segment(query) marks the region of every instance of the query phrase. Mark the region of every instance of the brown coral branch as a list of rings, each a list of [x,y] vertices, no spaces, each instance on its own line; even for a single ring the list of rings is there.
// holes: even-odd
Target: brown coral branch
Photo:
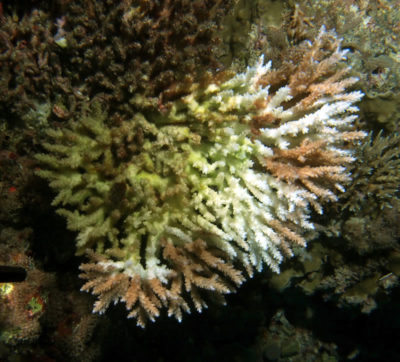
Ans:
[[[293,244],[305,247],[306,243],[305,239],[287,226],[287,224],[284,225],[283,223],[276,219],[269,221],[270,226],[280,235],[281,239],[281,243],[280,245],[284,253],[288,256],[292,256],[291,248],[287,240]]]
[[[199,239],[191,243],[186,244],[182,247],[175,246],[170,243],[164,243],[163,256],[173,268],[174,272],[170,274],[169,282],[163,282],[156,278],[144,279],[137,275],[129,275],[120,270],[104,257],[89,250],[88,255],[92,259],[92,263],[82,264],[79,268],[84,272],[79,276],[87,281],[80,290],[87,291],[91,290],[93,294],[98,296],[93,312],[103,313],[111,303],[120,299],[126,303],[126,308],[131,311],[127,317],[136,317],[138,325],[144,327],[148,319],[154,321],[163,306],[168,308],[168,314],[174,316],[180,321],[182,317],[182,311],[189,312],[190,308],[182,295],[184,285],[185,291],[189,293],[196,309],[200,311],[207,306],[200,293],[201,290],[208,290],[220,295],[229,293],[233,290],[230,281],[239,286],[244,280],[240,271],[234,268],[232,264],[225,259],[221,252],[208,247],[205,241]]]
[[[328,150],[323,146],[327,143],[323,140],[312,141],[306,138],[299,146],[292,149],[274,149],[274,155],[265,159],[265,165],[267,170],[276,177],[291,184],[301,182],[309,190],[323,199],[332,198],[332,192],[325,185],[347,180],[347,176],[343,172],[343,166],[352,160],[350,157],[338,155],[336,152]]]

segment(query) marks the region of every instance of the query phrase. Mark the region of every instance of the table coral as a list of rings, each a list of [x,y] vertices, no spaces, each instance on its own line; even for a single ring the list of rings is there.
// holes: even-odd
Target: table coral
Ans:
[[[297,53],[303,55],[289,72],[271,69],[271,63],[265,63],[263,57],[244,72],[232,76],[230,72],[223,72],[211,82],[193,84],[189,94],[175,101],[169,109],[150,113],[139,113],[119,123],[111,122],[99,105],[84,112],[80,120],[60,129],[48,129],[50,141],[44,145],[48,153],[36,155],[45,167],[37,173],[48,180],[57,194],[53,203],[67,220],[68,228],[77,232],[77,251],[82,254],[87,248],[91,263],[81,265],[82,277],[88,281],[82,288],[99,296],[93,311],[104,312],[111,302],[125,301],[130,317],[136,317],[139,326],[144,326],[147,319],[154,320],[163,307],[180,321],[183,311],[190,312],[188,295],[199,312],[205,307],[204,293],[208,292],[220,299],[244,281],[243,269],[251,276],[254,269],[261,270],[265,264],[277,273],[284,255],[292,255],[293,246],[306,246],[302,231],[314,228],[309,218],[310,206],[321,213],[323,202],[336,200],[335,189],[342,190],[341,184],[349,179],[345,166],[353,160],[350,144],[365,135],[354,130],[352,125],[357,108],[353,105],[363,96],[360,92],[345,92],[357,79],[345,77],[347,69],[339,66],[345,55],[334,33],[322,30],[313,43],[304,42]]]

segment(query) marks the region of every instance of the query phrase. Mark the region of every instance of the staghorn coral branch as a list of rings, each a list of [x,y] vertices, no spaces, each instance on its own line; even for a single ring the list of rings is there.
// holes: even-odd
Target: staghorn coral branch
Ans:
[[[200,311],[207,306],[201,296],[200,290],[207,290],[222,294],[230,293],[233,289],[229,284],[229,280],[239,286],[244,280],[240,271],[236,270],[232,264],[228,263],[219,256],[214,255],[212,250],[208,248],[206,243],[201,240],[197,240],[192,243],[186,245],[182,248],[166,243],[164,248],[163,255],[170,264],[174,271],[170,276],[169,280],[163,283],[157,277],[145,281],[137,274],[132,276],[121,272],[109,262],[105,262],[103,257],[92,251],[88,251],[88,256],[95,262],[81,265],[80,269],[84,272],[79,277],[89,280],[82,286],[81,291],[92,290],[93,294],[97,295],[98,299],[94,306],[93,312],[103,313],[111,303],[120,300],[126,302],[126,307],[130,312],[127,317],[136,317],[138,325],[144,327],[148,319],[154,321],[159,315],[159,310],[163,307],[168,307],[168,315],[173,315],[180,321],[182,317],[182,310],[189,312],[189,306],[182,296],[182,285],[185,285],[185,290],[190,294],[196,309]],[[222,272],[226,280],[214,272],[218,270]]]

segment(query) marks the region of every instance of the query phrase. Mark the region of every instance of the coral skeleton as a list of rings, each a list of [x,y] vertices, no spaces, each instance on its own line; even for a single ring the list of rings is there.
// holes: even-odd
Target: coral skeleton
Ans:
[[[136,318],[138,325],[144,327],[147,320],[155,320],[163,309],[180,321],[184,312],[189,312],[192,304],[199,313],[206,305],[206,295],[222,300],[256,270],[260,272],[265,265],[277,273],[284,256],[291,256],[296,248],[306,246],[305,231],[314,229],[310,214],[312,210],[322,214],[324,202],[335,200],[351,177],[345,169],[353,160],[352,145],[366,135],[354,129],[357,108],[354,104],[362,98],[362,92],[346,90],[358,80],[347,75],[348,69],[342,64],[346,54],[334,33],[322,29],[314,42],[304,42],[300,48],[298,61],[276,70],[261,56],[255,65],[238,74],[215,77],[213,82],[193,84],[190,93],[174,101],[169,109],[158,112],[138,113],[118,124],[111,123],[102,109],[87,110],[78,121],[71,121],[67,127],[48,130],[50,141],[43,146],[48,152],[37,156],[44,166],[38,173],[49,181],[57,195],[53,202],[60,214],[66,217],[69,229],[77,232],[77,253],[88,253],[91,262],[81,265],[81,277],[87,281],[81,289],[99,296],[93,311],[103,313],[111,303],[125,302],[130,317]]]

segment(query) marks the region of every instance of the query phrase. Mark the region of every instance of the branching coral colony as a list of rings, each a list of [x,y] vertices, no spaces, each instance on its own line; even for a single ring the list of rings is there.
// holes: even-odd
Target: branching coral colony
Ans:
[[[334,33],[322,29],[314,42],[304,42],[297,51],[297,62],[288,62],[276,71],[261,57],[256,64],[240,74],[220,76],[207,84],[194,84],[188,94],[173,102],[172,107],[159,113],[145,114],[137,113],[117,126],[109,124],[106,113],[100,110],[88,112],[77,122],[71,122],[67,128],[48,130],[51,141],[44,145],[48,153],[36,156],[45,166],[39,172],[58,194],[53,203],[59,207],[58,213],[66,217],[69,229],[76,231],[78,253],[88,252],[91,262],[81,265],[81,278],[88,280],[81,289],[99,296],[93,311],[103,313],[112,302],[124,301],[131,317],[137,318],[138,325],[145,326],[147,319],[154,320],[165,307],[169,315],[181,320],[183,311],[190,312],[190,302],[200,312],[205,306],[204,295],[209,294],[220,299],[245,280],[244,272],[250,277],[255,269],[260,271],[265,264],[277,273],[284,255],[292,255],[292,246],[305,246],[304,231],[314,227],[308,217],[311,208],[321,213],[323,202],[336,200],[335,194],[349,178],[345,167],[353,160],[350,146],[365,135],[353,129],[357,108],[354,104],[363,96],[360,92],[345,90],[356,82],[340,64],[345,55]]]

